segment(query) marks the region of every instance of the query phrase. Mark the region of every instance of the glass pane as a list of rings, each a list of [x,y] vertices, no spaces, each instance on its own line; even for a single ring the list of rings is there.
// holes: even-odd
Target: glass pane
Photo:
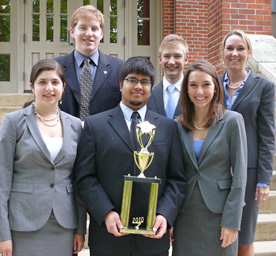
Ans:
[[[33,12],[39,13],[40,11],[40,1],[38,0],[33,0]]]
[[[83,5],[86,5],[90,4],[90,0],[83,0]]]
[[[110,43],[117,43],[117,31],[118,33],[117,26],[117,17],[110,17]]]
[[[49,42],[53,42],[53,28],[54,30],[53,21],[53,15],[47,15],[47,21],[46,19],[47,26],[47,30],[46,41]]]
[[[149,18],[150,16],[150,5],[149,0],[137,0],[137,16],[140,18]]]
[[[47,0],[47,13],[53,13],[54,11],[54,5],[52,4],[54,4],[53,1],[54,0]]]
[[[35,41],[40,41],[40,24],[39,15],[33,15],[32,26],[33,24],[33,33],[32,38],[33,36],[32,40]]]
[[[104,12],[104,1],[102,0],[97,0],[97,9],[100,10],[103,14]]]
[[[9,16],[0,16],[0,42],[10,42],[10,27],[11,17]]]
[[[60,41],[63,42],[67,42],[67,16],[61,16],[60,21]]]
[[[0,13],[10,13],[11,1],[9,0],[1,0],[0,3]]]
[[[146,20],[139,20],[141,19],[137,20],[137,39],[138,45],[150,45],[150,36],[149,38],[150,30],[150,21]]]
[[[110,15],[117,15],[117,0],[110,0]]]
[[[67,0],[61,0],[60,5],[60,13],[65,14],[67,14]]]
[[[10,55],[8,54],[0,54],[0,81],[10,81]]]

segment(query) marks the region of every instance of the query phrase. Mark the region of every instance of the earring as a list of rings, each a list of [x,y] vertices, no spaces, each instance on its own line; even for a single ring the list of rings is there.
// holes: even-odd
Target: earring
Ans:
[[[62,97],[59,101],[59,105],[62,105]]]

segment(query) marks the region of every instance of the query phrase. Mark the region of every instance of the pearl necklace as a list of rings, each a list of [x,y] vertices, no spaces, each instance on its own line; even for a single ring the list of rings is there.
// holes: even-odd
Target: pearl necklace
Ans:
[[[194,127],[198,130],[200,131],[206,129],[206,127],[203,127],[201,128],[195,125],[195,124],[194,122]]]
[[[35,105],[33,105],[34,111],[34,113],[45,126],[50,127],[55,127],[58,123],[60,120],[60,113],[58,109],[56,116],[52,118],[48,119],[40,115],[37,111],[35,107]],[[46,122],[51,122],[54,121],[56,122],[53,124],[49,124]]]
[[[239,85],[234,87],[229,85],[228,83],[227,85],[229,88],[234,90],[239,88],[242,84]]]

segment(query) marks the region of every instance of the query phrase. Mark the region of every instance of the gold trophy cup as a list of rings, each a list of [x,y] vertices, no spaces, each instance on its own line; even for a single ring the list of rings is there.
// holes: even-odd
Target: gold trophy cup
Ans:
[[[155,221],[157,204],[158,192],[159,185],[162,180],[156,177],[152,178],[147,178],[144,174],[145,170],[149,167],[153,160],[154,154],[149,152],[148,148],[152,142],[155,134],[156,127],[147,121],[144,122],[137,125],[136,129],[136,133],[138,142],[141,147],[140,152],[134,151],[134,159],[135,163],[141,172],[138,176],[132,176],[129,174],[124,176],[124,187],[122,203],[121,218],[124,228],[120,229],[121,233],[154,235],[157,233],[152,230]],[[146,224],[146,228],[140,228],[140,226],[144,221],[144,217],[133,217],[132,224],[136,224],[135,228],[128,227],[130,210],[132,192],[132,188],[133,182],[147,183],[151,183],[150,190],[147,220]],[[148,135],[149,139],[145,147],[143,144],[142,137],[144,135]]]

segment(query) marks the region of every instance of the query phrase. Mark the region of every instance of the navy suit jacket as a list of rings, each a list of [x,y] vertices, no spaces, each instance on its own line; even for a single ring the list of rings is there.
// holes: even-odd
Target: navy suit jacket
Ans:
[[[151,95],[148,101],[147,105],[148,109],[164,116],[166,116],[163,97],[163,82],[162,80],[159,84],[155,85],[152,89]],[[175,110],[174,117],[182,114],[181,106],[181,99],[180,96]]]
[[[155,255],[168,250],[170,245],[168,232],[160,239],[155,239],[147,238],[141,235],[129,235],[121,237],[116,237],[108,232],[104,224],[104,220],[107,213],[112,210],[117,211],[120,215],[124,183],[123,175],[139,175],[135,172],[133,152],[135,151],[129,131],[121,109],[120,105],[113,109],[87,118],[78,148],[78,151],[74,169],[76,190],[85,204],[90,215],[89,246],[92,251],[100,252],[107,255],[129,255],[132,247],[132,243],[136,243],[138,252],[142,255]],[[162,182],[159,187],[157,213],[163,215],[168,222],[168,226],[172,226],[183,200],[187,185],[184,170],[184,163],[182,147],[176,122],[151,111],[147,110],[146,115],[146,120],[156,126],[156,132],[153,141],[148,150],[155,153],[152,163],[145,172],[146,177],[153,177],[157,176]],[[134,187],[132,195],[132,203],[135,202],[130,211],[140,217],[141,208],[147,208],[145,186],[134,183]]]
[[[91,96],[90,113],[91,115],[102,112],[109,109],[113,108],[118,105],[121,99],[121,95],[119,83],[119,70],[124,61],[114,57],[106,55],[99,51],[99,61],[95,78],[93,86],[93,91]],[[63,67],[65,73],[66,79],[66,85],[65,90],[60,107],[63,111],[68,113],[74,116],[79,117],[80,96],[80,88],[75,67],[74,51],[67,55],[55,58],[56,61],[60,63]]]
[[[248,156],[248,168],[253,168],[257,169],[257,182],[260,183],[271,184],[275,149],[275,85],[270,80],[258,75],[251,70],[251,72],[247,80],[234,103],[231,110],[238,112],[242,115],[244,119],[247,138]],[[222,83],[223,83],[225,74],[220,77]],[[224,104],[226,107],[226,100],[224,97]]]

